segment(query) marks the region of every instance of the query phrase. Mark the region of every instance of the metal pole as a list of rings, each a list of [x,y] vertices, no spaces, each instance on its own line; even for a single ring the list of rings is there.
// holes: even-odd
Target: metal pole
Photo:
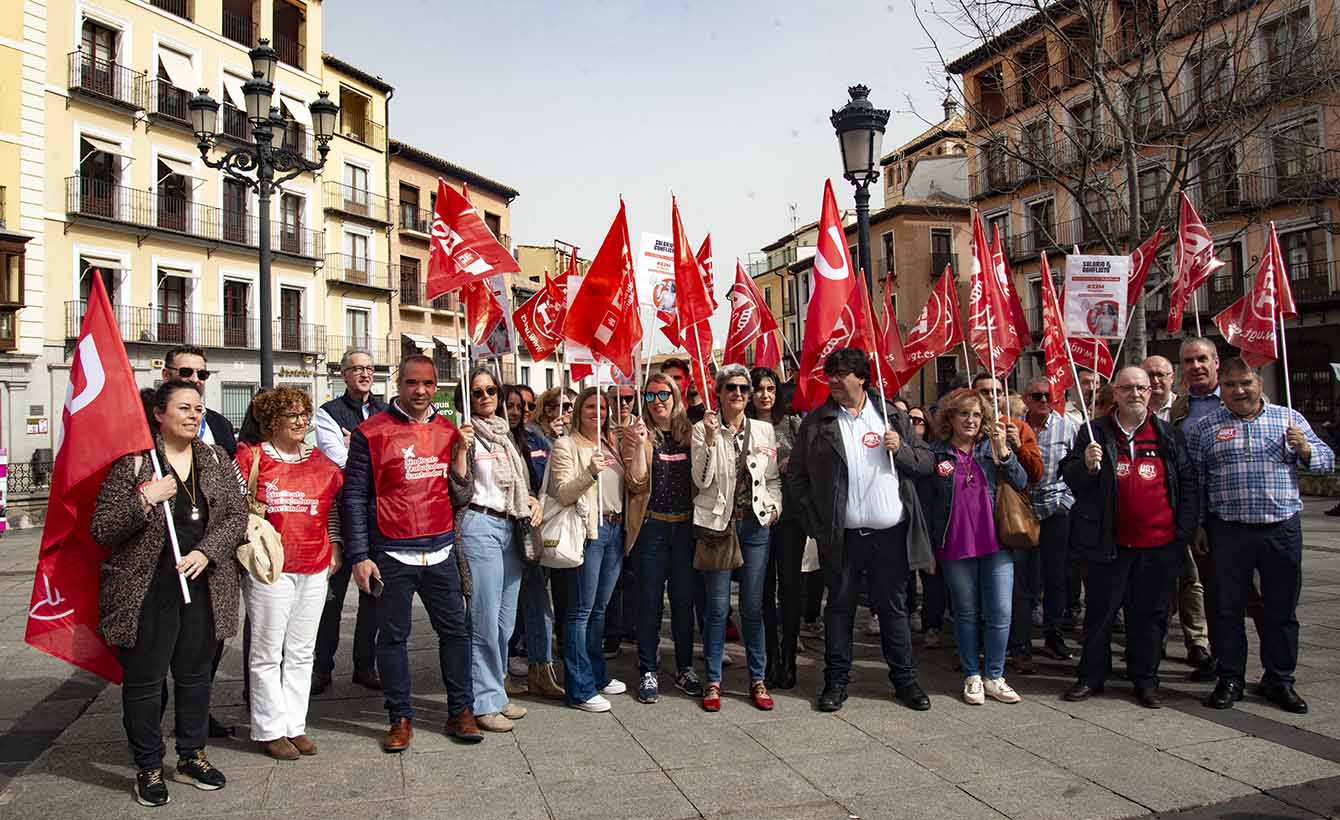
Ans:
[[[260,381],[263,389],[274,388],[273,335],[271,277],[270,216],[270,200],[274,174],[274,169],[270,152],[272,135],[270,125],[254,127],[253,134],[257,149],[257,188],[259,204],[259,282],[260,338]]]
[[[864,271],[871,271],[870,250],[869,202],[870,198],[868,181],[856,184],[855,199],[857,213],[858,267]],[[873,274],[866,284],[872,305],[874,300]]]

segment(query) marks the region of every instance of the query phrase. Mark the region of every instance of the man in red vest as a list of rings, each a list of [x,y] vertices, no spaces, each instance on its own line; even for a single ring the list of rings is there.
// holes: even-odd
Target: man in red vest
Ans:
[[[433,400],[437,387],[434,361],[425,355],[412,355],[401,361],[397,378],[398,394],[387,410],[363,422],[351,435],[341,510],[345,535],[345,556],[359,589],[378,597],[377,659],[391,723],[381,745],[387,753],[407,750],[413,735],[408,649],[413,596],[417,593],[438,636],[441,671],[448,698],[447,735],[469,743],[483,740],[471,709],[473,701],[470,638],[461,577],[454,548],[454,508],[468,503],[473,483],[469,454],[475,436],[470,424],[458,429],[436,410]]]

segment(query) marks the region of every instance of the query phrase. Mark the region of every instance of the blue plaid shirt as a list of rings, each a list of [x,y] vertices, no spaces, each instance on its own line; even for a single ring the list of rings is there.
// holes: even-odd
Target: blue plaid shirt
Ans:
[[[1061,509],[1069,510],[1075,500],[1068,486],[1059,475],[1059,463],[1072,449],[1078,428],[1076,423],[1052,410],[1041,428],[1035,430],[1038,445],[1044,465],[1044,471],[1041,479],[1029,487],[1029,494],[1036,513],[1040,519],[1046,519]]]
[[[1282,522],[1302,510],[1297,478],[1299,459],[1286,445],[1286,429],[1292,424],[1301,428],[1312,450],[1307,470],[1327,473],[1335,468],[1335,456],[1331,449],[1318,438],[1303,415],[1267,401],[1258,415],[1251,419],[1240,418],[1226,407],[1221,407],[1206,415],[1185,433],[1191,459],[1198,465],[1205,512],[1226,521],[1261,524]]]

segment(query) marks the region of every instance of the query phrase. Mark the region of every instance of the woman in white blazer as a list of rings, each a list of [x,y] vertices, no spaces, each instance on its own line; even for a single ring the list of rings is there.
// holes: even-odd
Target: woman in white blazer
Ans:
[[[765,683],[766,665],[765,632],[762,617],[762,595],[769,551],[769,527],[780,518],[782,506],[781,480],[777,458],[777,438],[772,424],[745,416],[752,388],[748,370],[741,365],[725,365],[715,377],[716,408],[694,426],[691,447],[692,477],[697,490],[694,500],[694,528],[721,531],[734,526],[743,557],[739,603],[750,682],[751,699],[758,709],[770,710],[774,705]],[[704,571],[707,600],[704,631],[705,684],[702,707],[708,711],[719,711],[724,634],[729,602],[732,571]]]

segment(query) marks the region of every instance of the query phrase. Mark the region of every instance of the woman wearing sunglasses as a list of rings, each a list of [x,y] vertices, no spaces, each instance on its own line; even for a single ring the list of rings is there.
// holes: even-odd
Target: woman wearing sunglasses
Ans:
[[[472,456],[474,468],[473,498],[457,519],[456,539],[467,561],[472,582],[470,605],[474,713],[480,729],[506,733],[527,710],[509,701],[504,682],[507,671],[507,644],[514,628],[522,568],[519,522],[538,524],[539,503],[531,491],[528,470],[504,416],[500,414],[500,387],[490,369],[480,366],[472,372],[468,383],[471,419],[475,434]]]
[[[676,384],[668,375],[657,373],[649,376],[643,396],[643,416],[628,427],[621,441],[621,456],[625,464],[628,494],[625,547],[636,566],[638,609],[637,641],[640,679],[637,696],[641,703],[655,703],[659,698],[659,648],[664,598],[668,581],[675,664],[675,687],[691,697],[702,697],[702,684],[693,670],[694,539],[692,529],[693,487],[690,466],[692,427]]]
[[[537,402],[537,408],[534,413],[534,425],[542,436],[550,443],[566,433],[566,425],[571,416],[572,404],[563,387],[553,387],[543,392]]]
[[[765,633],[762,617],[763,585],[769,553],[769,529],[780,517],[783,503],[776,434],[772,423],[746,416],[752,386],[748,370],[741,365],[724,365],[715,376],[715,410],[706,412],[702,421],[694,425],[691,447],[692,478],[698,489],[694,499],[694,525],[700,537],[734,528],[743,559],[739,601],[752,700],[757,709],[770,710],[774,704],[766,685]],[[704,633],[706,683],[702,703],[706,711],[720,711],[722,660],[732,569],[704,571],[707,596]]]

